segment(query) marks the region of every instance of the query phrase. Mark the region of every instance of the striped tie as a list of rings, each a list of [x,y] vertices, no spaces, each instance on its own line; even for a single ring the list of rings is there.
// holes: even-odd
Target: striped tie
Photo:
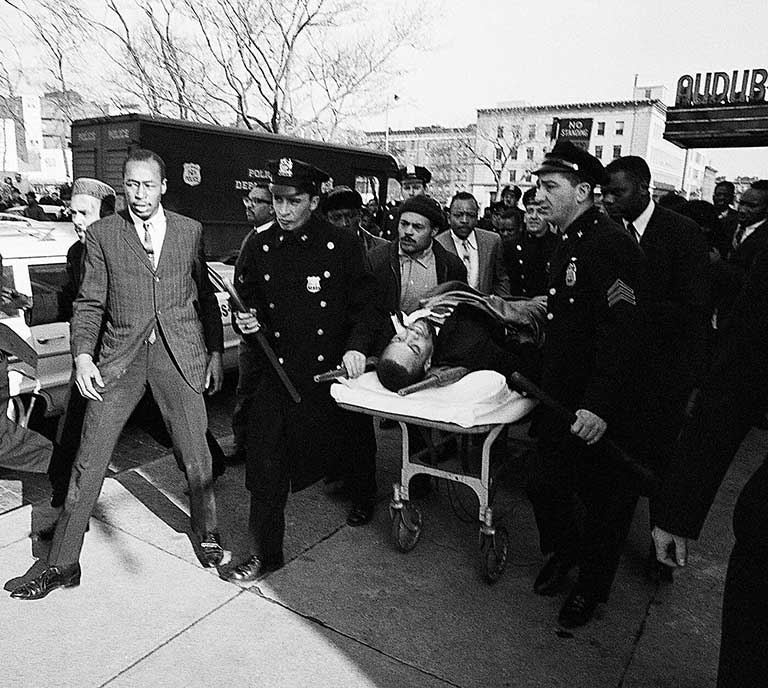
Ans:
[[[150,229],[151,225],[148,221],[143,224],[144,231],[143,246],[148,257],[153,266],[156,267],[154,249]]]

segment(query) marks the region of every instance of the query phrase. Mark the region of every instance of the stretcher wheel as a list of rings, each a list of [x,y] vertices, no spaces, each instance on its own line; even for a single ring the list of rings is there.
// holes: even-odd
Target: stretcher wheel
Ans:
[[[394,510],[392,518],[392,536],[396,546],[401,552],[409,552],[415,547],[419,540],[421,535],[423,524],[422,514],[418,508],[414,506],[405,506],[401,509]]]
[[[496,528],[494,535],[482,534],[480,550],[482,574],[485,580],[489,584],[493,584],[498,580],[504,571],[508,560],[509,548],[509,536],[505,527],[501,526]]]

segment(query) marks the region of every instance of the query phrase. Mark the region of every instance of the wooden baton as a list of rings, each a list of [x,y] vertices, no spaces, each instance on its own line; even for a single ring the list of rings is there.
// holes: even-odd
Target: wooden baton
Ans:
[[[279,361],[274,351],[261,330],[244,336],[255,339],[263,351],[282,383],[284,387],[294,402],[298,403],[302,400],[298,391],[293,384]],[[226,278],[222,278],[222,282],[227,291],[236,310],[242,313],[249,313],[249,309],[246,307],[231,281]]]

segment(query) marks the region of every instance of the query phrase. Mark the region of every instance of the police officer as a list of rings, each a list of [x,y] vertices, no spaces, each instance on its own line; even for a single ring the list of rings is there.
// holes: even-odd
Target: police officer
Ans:
[[[399,168],[397,178],[401,185],[403,201],[416,196],[425,196],[429,194],[427,188],[432,178],[430,170],[425,167],[416,165],[406,165]],[[382,235],[386,240],[395,240],[398,235],[399,214],[397,206],[393,206],[385,210]]]
[[[548,280],[547,266],[551,255],[557,242],[557,236],[552,230],[550,223],[542,217],[536,200],[536,189],[532,188],[524,193],[523,200],[526,210],[524,219],[526,228],[518,233],[504,237],[504,254],[507,271],[510,279],[510,292],[514,295],[520,295],[530,297],[545,294]]]
[[[233,582],[248,583],[283,565],[284,510],[289,492],[301,490],[328,474],[347,454],[352,455],[360,482],[352,487],[354,507],[364,507],[369,521],[375,494],[375,446],[371,421],[363,415],[340,412],[326,386],[315,383],[312,376],[341,364],[351,378],[362,374],[375,332],[380,325],[376,322],[374,277],[365,268],[363,250],[353,233],[333,227],[315,213],[320,199],[320,185],[329,178],[325,172],[294,158],[286,158],[268,162],[276,221],[262,232],[250,234],[243,245],[235,270],[236,284],[250,313],[236,315],[236,325],[246,337],[260,329],[274,350],[282,366],[302,397],[299,403],[293,401],[259,349],[253,350],[261,365],[261,373],[255,381],[249,413],[255,421],[249,425],[245,483],[251,494],[249,522],[250,557],[224,575]]]
[[[543,390],[576,413],[572,426],[546,407],[539,407],[532,430],[539,439],[538,460],[529,491],[540,533],[542,553],[553,553],[535,580],[534,591],[543,595],[554,595],[562,586],[571,568],[579,566],[578,580],[559,612],[558,622],[569,629],[589,622],[597,604],[607,599],[636,502],[637,487],[628,474],[610,460],[600,442],[608,427],[616,441],[630,435],[636,403],[633,397],[639,375],[641,324],[637,295],[641,268],[641,252],[631,238],[594,206],[594,187],[602,181],[604,169],[600,161],[567,141],[555,145],[538,170],[537,202],[543,218],[559,226],[560,238],[550,262],[542,382]],[[583,526],[586,537],[580,547],[573,495],[578,493],[585,508]]]

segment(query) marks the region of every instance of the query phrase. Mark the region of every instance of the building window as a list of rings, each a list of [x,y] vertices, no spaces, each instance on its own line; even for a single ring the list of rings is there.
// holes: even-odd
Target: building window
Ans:
[[[516,173],[517,171],[513,169],[509,171],[509,182],[513,184],[516,180]]]
[[[594,154],[596,158],[600,160],[602,159],[603,151],[603,146],[599,145],[601,146],[595,146],[595,150]]]
[[[532,173],[530,170],[527,170],[524,175],[524,180],[525,182],[529,182],[531,181]]]
[[[495,158],[497,161],[501,161],[502,159],[503,152],[501,147],[496,147],[495,152]]]
[[[651,100],[652,98],[652,89],[648,88],[649,89],[645,89],[645,99],[647,100]]]
[[[545,126],[545,136],[548,140],[552,138],[552,124],[548,124],[546,125]]]
[[[605,134],[605,122],[598,122],[597,125],[597,135],[602,136]]]
[[[620,136],[624,134],[624,121],[616,121],[615,135]]]
[[[529,140],[532,140],[536,138],[536,124],[530,124],[528,130],[528,136]]]
[[[621,157],[622,153],[620,144],[617,146],[613,146],[613,159],[617,159],[617,158]]]
[[[530,147],[529,146],[526,150],[526,159],[530,161],[533,161],[534,157],[534,149]]]
[[[504,136],[504,127],[502,126],[497,126],[497,139],[502,139]]]
[[[509,159],[512,160],[516,160],[518,159],[517,148],[511,148],[510,151]]]

